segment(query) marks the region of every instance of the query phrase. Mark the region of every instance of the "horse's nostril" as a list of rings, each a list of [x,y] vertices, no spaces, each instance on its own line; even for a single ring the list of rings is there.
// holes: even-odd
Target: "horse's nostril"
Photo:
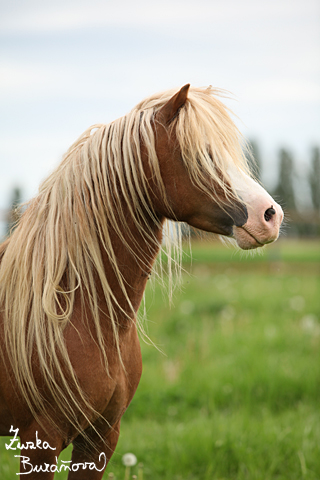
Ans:
[[[264,215],[265,221],[269,222],[273,215],[275,215],[276,211],[274,209],[272,205],[270,209],[269,207],[265,212]]]

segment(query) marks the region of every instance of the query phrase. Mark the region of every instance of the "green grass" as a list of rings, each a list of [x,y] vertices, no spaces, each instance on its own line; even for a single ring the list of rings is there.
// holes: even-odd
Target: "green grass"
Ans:
[[[253,252],[245,252],[231,246],[227,247],[218,242],[212,243],[212,241],[199,241],[193,242],[192,254],[193,260],[207,263],[218,262],[222,262],[251,263],[296,262],[300,264],[306,262],[320,262],[320,240],[317,239],[313,241],[309,240],[285,239],[281,238],[280,240],[259,250],[255,250]],[[187,254],[184,259],[187,261]]]
[[[181,289],[176,289],[172,306],[159,286],[148,286],[146,297],[148,314],[147,330],[151,338],[164,353],[141,341],[144,369],[139,388],[123,419],[119,444],[104,476],[113,471],[118,480],[125,478],[121,458],[124,453],[132,452],[144,463],[144,480],[320,480],[320,373],[319,369],[320,359],[320,247],[318,242],[286,242],[271,245],[263,255],[245,258],[232,250],[216,244],[196,243],[193,248],[193,262],[185,256],[185,268],[191,274],[183,274]],[[17,469],[12,453],[5,450],[3,438],[0,444],[0,479],[12,479]],[[70,454],[70,450],[63,453],[66,460]],[[56,478],[65,479],[64,474],[58,474]]]

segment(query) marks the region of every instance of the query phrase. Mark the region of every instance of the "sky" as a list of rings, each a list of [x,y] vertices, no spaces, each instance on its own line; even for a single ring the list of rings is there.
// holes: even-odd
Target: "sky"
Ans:
[[[263,180],[269,186],[277,179],[277,155],[280,147],[288,148],[292,153],[299,172],[307,172],[311,146],[320,145],[320,4],[319,0],[118,0],[0,0],[0,210],[8,206],[11,192],[16,185],[22,188],[24,201],[35,195],[39,184],[60,161],[63,154],[85,129],[96,123],[106,123],[125,114],[141,99],[158,91],[190,83],[195,86],[211,85],[231,91],[233,97],[225,102],[237,115],[236,123],[245,136],[258,142],[263,163]]]

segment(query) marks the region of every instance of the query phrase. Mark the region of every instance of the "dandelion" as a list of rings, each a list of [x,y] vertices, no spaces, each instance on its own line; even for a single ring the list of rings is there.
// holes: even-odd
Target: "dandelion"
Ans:
[[[125,480],[129,480],[130,476],[130,468],[135,465],[136,465],[137,461],[137,459],[135,455],[131,453],[128,453],[124,455],[123,454],[122,461],[126,468],[125,473]]]
[[[305,305],[305,298],[299,295],[292,297],[289,300],[289,305],[291,309],[297,311],[301,311],[304,309]]]
[[[137,459],[135,455],[131,453],[126,453],[128,454],[123,455],[122,460],[123,464],[127,467],[130,467],[136,465],[137,461]]]
[[[306,333],[313,334],[317,336],[320,334],[320,327],[317,316],[312,314],[306,314],[308,315],[303,316],[301,320],[301,327]]]

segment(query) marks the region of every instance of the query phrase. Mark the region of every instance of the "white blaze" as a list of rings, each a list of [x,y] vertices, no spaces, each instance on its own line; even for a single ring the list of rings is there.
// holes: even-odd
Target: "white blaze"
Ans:
[[[246,174],[238,169],[232,162],[228,169],[228,174],[232,186],[246,206],[248,213],[248,219],[245,225],[241,227],[234,227],[234,236],[239,246],[244,249],[252,249],[274,241],[278,238],[281,224],[283,219],[283,212],[281,206],[268,194],[264,188]],[[272,207],[275,212],[268,221],[265,219],[265,212]]]

